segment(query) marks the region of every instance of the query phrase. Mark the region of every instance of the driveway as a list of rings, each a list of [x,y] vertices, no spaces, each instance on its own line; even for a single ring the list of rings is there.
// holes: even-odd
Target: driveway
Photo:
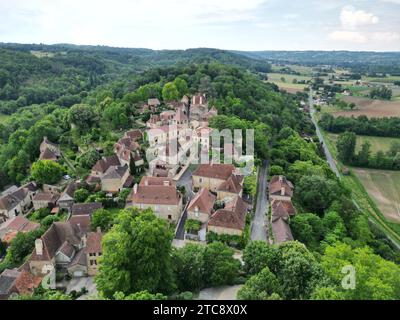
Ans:
[[[256,209],[255,211],[254,218],[251,225],[251,237],[250,237],[252,241],[257,240],[262,240],[267,241],[268,220],[266,216],[267,209],[269,204],[268,203],[267,195],[266,191],[267,187],[267,172],[268,162],[264,161],[263,165],[260,169],[258,180],[258,189]]]

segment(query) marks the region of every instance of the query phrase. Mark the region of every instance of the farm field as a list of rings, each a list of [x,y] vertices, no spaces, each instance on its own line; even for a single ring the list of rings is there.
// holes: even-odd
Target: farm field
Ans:
[[[370,118],[375,117],[375,118],[390,117],[400,117],[400,100],[391,101],[377,100],[366,98],[350,96],[344,96],[343,100],[348,103],[355,103],[358,109],[350,110],[338,110],[331,113],[335,116],[348,116],[346,117],[365,115]]]
[[[369,136],[365,136],[357,135],[356,152],[360,151],[362,145],[365,141],[369,141],[371,144],[371,152],[374,153],[381,151],[385,152],[389,150],[392,142],[396,141],[400,143],[400,138],[386,137]],[[329,138],[335,145],[336,143],[339,135],[337,134],[328,133]]]
[[[293,79],[297,79],[298,81],[303,80],[307,81],[312,79],[308,76],[300,76],[287,74],[277,73],[268,73],[268,82],[271,82],[276,84],[279,88],[287,91],[290,93],[295,93],[299,91],[303,91],[306,86],[308,85],[304,84],[293,83]],[[284,81],[282,81],[283,79],[284,77]]]
[[[400,223],[400,172],[394,171],[377,170],[360,168],[353,168],[353,171],[360,181],[381,212],[388,221]]]

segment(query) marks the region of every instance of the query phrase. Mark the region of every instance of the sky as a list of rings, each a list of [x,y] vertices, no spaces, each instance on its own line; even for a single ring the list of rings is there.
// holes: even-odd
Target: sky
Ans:
[[[0,0],[0,42],[31,43],[43,43],[47,44],[64,43],[159,49],[182,49],[202,47],[242,50],[354,50],[379,51],[400,51],[400,0],[354,0],[350,1],[338,0],[263,0]]]

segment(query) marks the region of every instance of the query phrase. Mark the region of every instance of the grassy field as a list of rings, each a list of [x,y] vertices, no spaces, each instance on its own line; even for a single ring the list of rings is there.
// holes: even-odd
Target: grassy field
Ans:
[[[271,82],[276,84],[281,89],[286,90],[289,92],[294,93],[298,91],[304,91],[304,88],[308,86],[305,84],[292,83],[295,78],[297,81],[304,80],[306,81],[311,80],[311,76],[301,76],[293,75],[278,73],[268,73],[268,82]]]
[[[396,171],[374,170],[366,169],[350,168],[351,174],[346,176],[341,174],[341,179],[345,186],[352,191],[352,195],[353,199],[362,212],[368,215],[372,221],[382,229],[400,247],[400,216],[396,215],[396,206],[399,206],[400,188],[400,172]],[[337,152],[335,144],[328,133],[321,130],[330,151],[335,159],[337,159]],[[384,190],[386,201],[373,191],[373,187]],[[339,170],[344,167],[340,162],[336,161]],[[385,182],[384,177],[387,179],[386,184],[383,188],[382,186]],[[368,183],[366,181],[373,181]],[[358,171],[363,170],[363,172]]]
[[[366,98],[350,96],[343,96],[342,98],[345,102],[350,103],[356,103],[356,109],[352,110],[342,110],[338,109],[334,110],[332,109],[323,111],[330,112],[336,116],[347,116],[349,117],[354,116],[365,115],[370,118],[375,117],[375,118],[390,117],[400,117],[400,100],[392,101],[378,100]]]
[[[400,172],[359,168],[353,168],[353,171],[356,175],[378,207],[388,221],[400,223]]]
[[[400,138],[385,137],[369,136],[362,136],[358,135],[357,137],[356,152],[360,151],[362,145],[365,141],[369,141],[371,144],[371,152],[374,153],[381,151],[385,152],[389,150],[392,142],[396,141],[400,142]],[[330,140],[331,140],[335,145],[339,135],[330,133],[328,135]]]

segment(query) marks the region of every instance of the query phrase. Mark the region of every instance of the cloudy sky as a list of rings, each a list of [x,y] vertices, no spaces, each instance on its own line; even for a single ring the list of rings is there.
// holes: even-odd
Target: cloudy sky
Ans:
[[[303,0],[299,1],[285,0],[0,0],[0,42],[37,43],[66,43],[131,47],[143,47],[155,49],[182,49],[198,47],[209,47],[225,49],[252,50],[353,50],[400,51],[400,0]]]

